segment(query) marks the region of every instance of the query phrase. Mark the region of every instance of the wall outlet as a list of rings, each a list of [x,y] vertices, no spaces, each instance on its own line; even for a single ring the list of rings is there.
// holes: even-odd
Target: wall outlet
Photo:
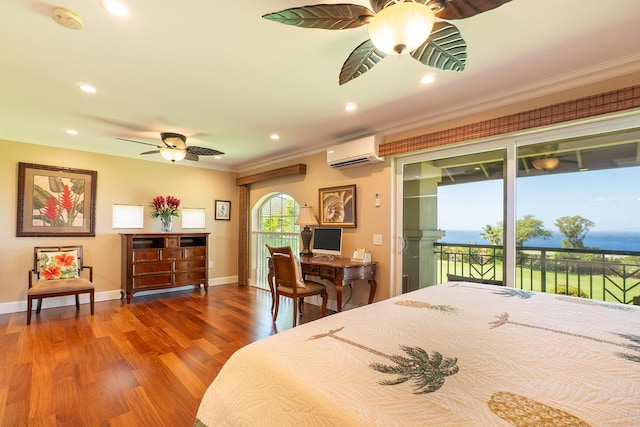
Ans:
[[[208,268],[213,268],[213,260],[209,260],[208,264]]]
[[[373,245],[382,245],[382,235],[380,234],[374,234],[373,237]]]

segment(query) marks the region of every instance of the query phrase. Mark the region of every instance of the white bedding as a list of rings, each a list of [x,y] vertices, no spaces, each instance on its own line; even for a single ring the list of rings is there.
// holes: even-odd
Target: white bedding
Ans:
[[[457,282],[430,287],[357,309],[347,311],[305,324],[246,346],[232,356],[207,390],[197,414],[196,426],[416,426],[420,425],[469,426],[549,425],[640,426],[640,307],[600,302],[479,284]],[[402,378],[402,373],[382,373],[376,366],[397,367],[402,362],[410,379],[396,384],[382,384]],[[416,348],[414,360],[401,346]]]

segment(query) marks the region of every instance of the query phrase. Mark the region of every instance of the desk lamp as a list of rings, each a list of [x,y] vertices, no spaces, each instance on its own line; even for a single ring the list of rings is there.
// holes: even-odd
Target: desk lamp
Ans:
[[[312,232],[309,226],[319,225],[311,207],[306,205],[300,208],[300,211],[297,219],[295,223],[297,225],[304,225],[304,228],[301,232],[301,237],[303,245],[303,249],[300,255],[312,255],[310,248],[310,244],[312,236]]]

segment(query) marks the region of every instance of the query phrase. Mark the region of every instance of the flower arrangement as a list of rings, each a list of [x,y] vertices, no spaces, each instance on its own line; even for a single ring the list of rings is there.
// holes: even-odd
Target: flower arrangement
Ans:
[[[150,205],[152,207],[151,218],[159,218],[169,219],[174,216],[177,217],[180,215],[178,209],[180,205],[180,200],[170,195],[165,197],[161,196],[155,197]]]
[[[160,196],[155,197],[150,205],[152,207],[151,218],[160,218],[162,225],[162,232],[172,232],[172,220],[174,216],[178,218],[179,214],[178,209],[180,205],[180,200],[170,195],[166,197]]]

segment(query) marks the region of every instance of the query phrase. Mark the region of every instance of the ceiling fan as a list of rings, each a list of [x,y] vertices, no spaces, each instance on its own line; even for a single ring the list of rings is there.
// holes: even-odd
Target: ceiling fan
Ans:
[[[278,12],[264,14],[263,18],[284,24],[308,28],[335,30],[356,28],[368,24],[370,38],[355,48],[344,63],[339,76],[339,85],[347,83],[368,71],[388,54],[401,54],[409,52],[412,57],[425,65],[448,71],[464,71],[467,57],[467,46],[457,27],[440,19],[453,20],[467,18],[500,6],[512,0],[370,0],[371,9],[364,6],[352,4],[318,4],[286,9]]]
[[[225,154],[220,151],[208,148],[196,146],[187,146],[185,136],[181,134],[168,132],[164,132],[160,134],[164,146],[160,146],[156,144],[121,138],[116,139],[147,145],[154,146],[159,149],[141,153],[141,155],[152,154],[160,153],[164,159],[174,162],[184,159],[194,161],[198,161],[200,156],[220,155]]]

